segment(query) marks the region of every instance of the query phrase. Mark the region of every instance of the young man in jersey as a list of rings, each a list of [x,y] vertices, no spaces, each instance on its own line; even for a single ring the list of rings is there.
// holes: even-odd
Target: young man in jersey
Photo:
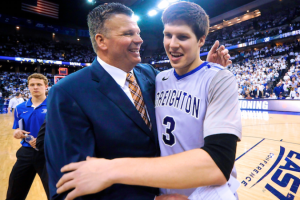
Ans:
[[[57,184],[59,193],[76,188],[67,195],[67,200],[88,194],[98,192],[116,183],[134,185],[142,185],[169,189],[161,189],[161,194],[172,194],[177,193],[188,196],[198,187],[213,185],[222,185],[226,183],[231,175],[234,164],[237,142],[241,137],[241,116],[238,103],[237,86],[234,75],[219,65],[201,61],[199,55],[209,29],[209,21],[208,17],[202,8],[194,3],[180,2],[171,6],[165,10],[163,15],[164,31],[164,46],[173,68],[156,75],[156,115],[161,153],[161,158],[122,158],[110,160],[89,158],[85,161],[68,165],[62,168],[62,172],[73,171],[64,175]]]
[[[17,160],[11,172],[9,179],[9,184],[6,199],[11,200],[25,199],[29,191],[37,172],[41,179],[48,198],[49,197],[48,178],[45,164],[45,158],[44,153],[36,150],[36,138],[41,126],[44,122],[47,111],[47,101],[45,93],[47,88],[48,80],[44,75],[35,73],[29,76],[28,79],[28,87],[32,96],[29,100],[18,105],[15,110],[14,115],[15,117],[13,127],[15,130],[13,134],[14,138],[21,140],[21,145],[22,145],[16,154]],[[26,134],[31,134],[35,139],[27,143],[24,139]],[[23,124],[23,131],[19,125],[20,119]]]

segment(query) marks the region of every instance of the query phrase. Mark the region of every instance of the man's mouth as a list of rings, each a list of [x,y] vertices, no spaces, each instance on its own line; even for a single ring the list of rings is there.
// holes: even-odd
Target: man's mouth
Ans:
[[[135,53],[139,53],[139,49],[131,49],[128,51]]]
[[[180,57],[184,55],[180,53],[176,53],[170,52],[170,53],[172,56],[178,58],[176,57]]]

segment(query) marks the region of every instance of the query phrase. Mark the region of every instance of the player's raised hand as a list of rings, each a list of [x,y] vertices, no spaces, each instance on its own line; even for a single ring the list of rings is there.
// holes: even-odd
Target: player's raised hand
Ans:
[[[226,48],[225,50],[225,46],[223,45],[219,47],[219,41],[217,40],[212,47],[207,56],[207,61],[210,62],[216,63],[221,65],[225,67],[233,63],[231,62],[233,61],[229,60],[230,58],[229,52]]]
[[[65,199],[66,200],[72,200],[80,196],[97,193],[109,187],[114,183],[109,180],[111,180],[107,172],[111,170],[108,164],[111,160],[90,158],[88,157],[86,161],[79,162],[70,164],[65,166],[61,169],[61,172],[70,172],[63,175],[57,184],[57,193],[62,193],[72,189],[75,189],[69,193]]]
[[[167,194],[169,195],[164,195],[158,196],[154,199],[156,200],[188,200],[188,197],[184,195],[178,194]]]

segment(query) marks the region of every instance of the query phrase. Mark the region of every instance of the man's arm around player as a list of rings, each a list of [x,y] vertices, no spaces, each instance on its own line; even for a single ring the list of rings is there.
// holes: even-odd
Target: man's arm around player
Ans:
[[[98,192],[116,183],[135,185],[140,185],[173,189],[173,188],[180,189],[191,188],[210,185],[221,185],[226,183],[230,173],[225,176],[218,166],[213,158],[204,149],[196,149],[165,157],[153,158],[123,158],[111,160],[89,158],[85,161],[70,164],[62,168],[62,172],[69,172],[61,178],[57,185],[59,193],[75,188],[72,192],[69,193],[66,199],[73,199],[79,196]],[[234,161],[236,146],[236,142],[228,149],[233,149],[234,153],[229,153],[231,155],[229,166],[232,169]],[[213,46],[216,47],[213,53],[217,48],[218,44],[217,43]],[[227,61],[222,61],[225,66]]]

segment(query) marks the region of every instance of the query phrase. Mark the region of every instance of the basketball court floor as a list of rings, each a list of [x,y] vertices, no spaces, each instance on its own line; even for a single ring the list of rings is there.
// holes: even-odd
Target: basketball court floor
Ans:
[[[241,184],[238,190],[239,200],[275,200],[279,199],[286,200],[300,200],[300,113],[294,113],[258,111],[248,111],[244,110],[242,113],[242,122],[243,128],[242,141],[238,143],[236,158],[236,163],[238,178]],[[20,146],[19,141],[13,138],[12,133],[13,116],[10,114],[0,114],[0,139],[1,143],[0,148],[0,200],[5,199],[8,183],[9,175],[13,166],[16,161],[16,152]],[[37,175],[26,200],[46,200],[46,196],[39,177]]]

